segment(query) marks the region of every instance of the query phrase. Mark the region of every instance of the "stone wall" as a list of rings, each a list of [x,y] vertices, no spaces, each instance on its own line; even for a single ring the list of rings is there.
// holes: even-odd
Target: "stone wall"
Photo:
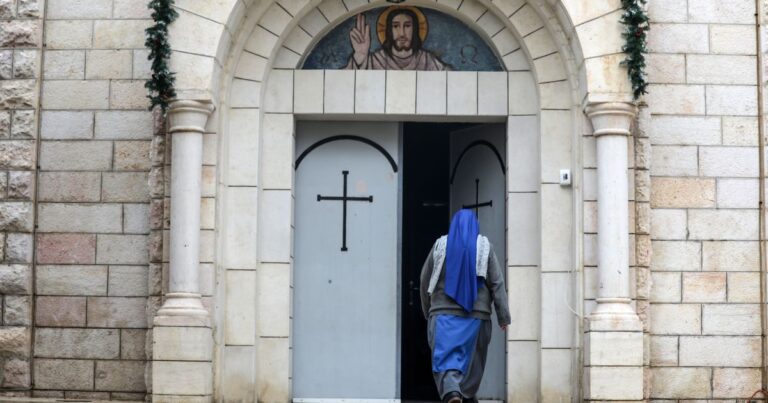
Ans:
[[[761,348],[760,344],[758,224],[758,159],[755,0],[656,0],[648,4],[653,23],[648,42],[652,53],[649,57],[650,94],[647,98],[650,115],[646,123],[652,146],[651,183],[651,238],[654,256],[651,262],[650,331],[651,398],[665,401],[679,399],[723,399],[728,402],[749,397],[760,385]]]
[[[145,373],[147,355],[145,345],[149,314],[148,294],[157,294],[155,275],[150,275],[148,246],[150,197],[148,174],[151,168],[150,151],[153,135],[153,118],[147,107],[146,91],[143,86],[149,72],[143,29],[151,23],[145,0],[48,0],[45,10],[44,47],[42,58],[42,75],[36,247],[33,370],[34,396],[45,397],[116,399],[143,399],[146,390]],[[155,264],[153,274],[161,271]]]
[[[2,314],[0,330],[0,386],[5,396],[26,396],[30,387],[32,301],[32,262],[35,194],[34,190],[36,153],[39,63],[41,40],[41,3],[36,0],[0,0],[0,293],[2,297]]]

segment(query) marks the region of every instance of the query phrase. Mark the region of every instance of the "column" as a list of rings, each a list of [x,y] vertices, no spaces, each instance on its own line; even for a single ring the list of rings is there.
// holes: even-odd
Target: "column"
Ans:
[[[198,281],[202,155],[202,134],[214,106],[209,102],[191,101],[176,101],[171,104],[168,117],[172,145],[171,176],[171,201],[170,258],[168,291],[164,296],[164,302],[153,321],[152,393],[154,402],[173,401],[212,402],[213,378],[213,349],[212,330],[209,316],[202,304]]]
[[[628,157],[628,141],[631,134],[631,125],[637,109],[632,103],[615,102],[589,103],[585,111],[592,123],[596,141],[598,202],[598,275],[597,306],[589,316],[585,339],[585,399],[593,401],[638,401],[643,399],[643,337],[641,321],[631,304],[629,262]]]

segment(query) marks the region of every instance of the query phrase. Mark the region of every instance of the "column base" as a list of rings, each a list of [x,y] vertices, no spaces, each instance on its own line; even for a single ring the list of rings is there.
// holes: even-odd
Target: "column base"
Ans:
[[[154,326],[190,326],[195,327],[199,326],[206,327],[210,327],[209,312],[203,307],[200,294],[192,293],[168,293],[162,306],[158,311],[154,319]]]

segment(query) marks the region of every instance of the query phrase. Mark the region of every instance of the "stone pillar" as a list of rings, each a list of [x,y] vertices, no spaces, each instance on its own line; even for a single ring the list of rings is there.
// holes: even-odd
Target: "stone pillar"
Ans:
[[[195,101],[177,101],[172,103],[168,115],[172,146],[171,175],[171,201],[170,258],[168,290],[163,304],[154,319],[152,359],[152,387],[153,401],[159,402],[172,401],[207,402],[212,400],[213,380],[212,358],[213,354],[212,331],[209,315],[202,304],[198,281],[202,154],[202,136],[207,120],[213,110],[212,103]]]
[[[630,128],[637,109],[632,103],[606,102],[589,104],[585,111],[591,120],[596,138],[598,205],[598,273],[597,308],[589,315],[585,338],[585,399],[593,401],[639,401],[643,399],[643,337],[641,321],[631,303],[629,263],[628,156],[628,141],[631,134]]]

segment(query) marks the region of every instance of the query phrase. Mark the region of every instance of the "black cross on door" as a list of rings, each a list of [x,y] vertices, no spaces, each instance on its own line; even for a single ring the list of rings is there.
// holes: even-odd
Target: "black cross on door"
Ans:
[[[347,201],[366,201],[372,203],[373,201],[373,196],[361,197],[347,197],[347,178],[349,171],[345,170],[342,171],[343,177],[343,196],[325,196],[317,195],[317,201],[319,202],[324,200],[337,201],[342,201],[343,212],[342,217],[342,244],[341,251],[344,252],[348,251],[346,244],[347,211]]]
[[[475,204],[467,205],[462,205],[462,208],[467,209],[475,209],[476,217],[480,218],[479,217],[479,207],[492,207],[492,200],[483,203],[479,203],[479,180],[480,179],[476,178],[475,183],[476,185]]]

